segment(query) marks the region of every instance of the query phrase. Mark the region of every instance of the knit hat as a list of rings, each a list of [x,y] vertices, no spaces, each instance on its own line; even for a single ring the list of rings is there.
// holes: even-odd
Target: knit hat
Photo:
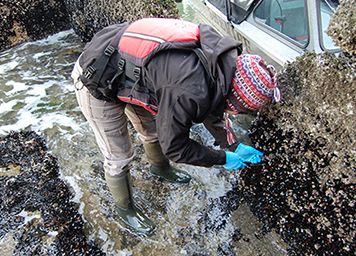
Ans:
[[[278,103],[280,100],[280,92],[277,86],[277,80],[275,68],[271,65],[266,65],[265,61],[258,55],[242,54],[237,57],[236,62],[236,68],[235,75],[232,82],[232,93],[228,96],[227,103],[228,109],[234,112],[246,112],[259,110],[261,108],[265,105],[273,101]]]

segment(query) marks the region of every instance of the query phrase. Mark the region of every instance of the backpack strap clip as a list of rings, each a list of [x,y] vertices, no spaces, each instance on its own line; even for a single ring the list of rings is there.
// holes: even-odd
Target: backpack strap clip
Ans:
[[[123,71],[125,66],[125,60],[121,58],[118,63],[118,69],[121,71]]]
[[[89,66],[86,71],[84,75],[85,78],[90,79],[93,75],[95,73],[96,69],[94,66]]]
[[[137,80],[135,81],[140,80],[141,76],[141,68],[139,67],[135,67],[133,71],[134,75],[136,79]]]
[[[124,71],[125,64],[125,60],[121,58],[118,63],[118,71],[110,81],[107,81],[109,89],[112,90],[117,83],[118,83],[117,79],[122,79],[122,76],[125,70]]]
[[[105,55],[109,57],[114,53],[115,49],[110,43],[105,49],[104,52]]]

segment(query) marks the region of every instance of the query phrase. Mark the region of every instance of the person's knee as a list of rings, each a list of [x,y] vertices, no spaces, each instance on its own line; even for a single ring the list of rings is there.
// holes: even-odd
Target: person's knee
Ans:
[[[150,143],[154,143],[158,142],[158,138],[157,133],[153,133],[155,134],[139,134],[140,140],[143,141],[141,142],[146,144]]]
[[[108,159],[106,158],[104,161],[104,169],[106,173],[112,176],[120,175],[124,172],[126,172],[129,168],[129,166],[132,161],[134,157],[134,156],[132,153],[131,156],[126,156],[122,158],[118,159],[112,159],[114,158]]]

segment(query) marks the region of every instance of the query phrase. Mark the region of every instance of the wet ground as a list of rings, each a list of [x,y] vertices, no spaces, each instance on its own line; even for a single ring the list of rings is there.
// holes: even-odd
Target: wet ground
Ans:
[[[0,195],[0,242],[2,255],[105,255],[102,251],[87,239],[84,229],[84,221],[78,211],[79,205],[72,201],[75,192],[59,176],[58,160],[49,153],[44,140],[34,132],[22,132],[20,133],[11,133],[7,136],[0,138]]]
[[[189,186],[172,185],[156,179],[139,168],[133,171],[134,182],[134,194],[140,205],[159,225],[156,234],[149,238],[138,237],[121,228],[118,223],[111,197],[103,181],[103,171],[100,162],[92,162],[92,169],[89,173],[88,182],[96,182],[95,190],[91,191],[90,199],[81,194],[81,199],[68,181],[60,178],[60,167],[56,158],[49,153],[44,139],[33,132],[10,133],[0,139],[1,171],[0,181],[1,201],[0,241],[4,255],[89,255],[114,254],[109,243],[121,249],[115,253],[141,255],[253,255],[282,255],[285,246],[275,233],[261,237],[257,236],[261,231],[261,225],[243,202],[236,175],[217,170],[200,177],[212,182],[209,189],[205,188],[204,181],[192,173],[196,180]],[[96,203],[101,206],[93,208],[88,212],[79,201],[89,204],[92,199],[101,201]],[[98,237],[89,234],[91,229]],[[222,184],[228,180],[229,184]],[[221,188],[213,186],[225,186]]]
[[[355,250],[355,201],[354,162],[352,157],[340,164],[345,171],[338,172],[338,176],[327,179],[329,173],[337,169],[328,168],[330,161],[335,159],[330,150],[330,141],[337,141],[339,134],[344,139],[354,131],[351,120],[331,111],[319,110],[323,113],[330,114],[330,118],[319,118],[317,122],[303,114],[305,110],[293,105],[293,110],[310,125],[302,126],[300,119],[292,119],[293,115],[286,110],[278,118],[293,120],[292,129],[290,124],[276,122],[270,115],[260,116],[252,129],[251,139],[255,146],[266,153],[265,161],[259,166],[252,166],[240,172],[231,173],[221,168],[200,168],[184,165],[178,165],[194,177],[189,185],[170,184],[157,179],[149,174],[147,160],[136,134],[131,132],[136,156],[132,171],[135,201],[154,220],[158,227],[154,235],[148,238],[138,237],[125,231],[118,223],[114,203],[103,179],[102,159],[91,131],[76,104],[72,82],[69,76],[74,63],[83,46],[73,31],[65,31],[45,39],[21,45],[0,53],[0,132],[2,136],[0,140],[0,255],[56,255],[60,254],[81,255],[99,255],[103,253],[110,255],[311,255],[352,255]],[[211,137],[200,125],[192,129],[192,136],[206,145],[212,145]],[[296,71],[290,68],[288,84],[294,80],[309,81],[310,77],[296,78]],[[316,96],[302,103],[317,109],[317,96],[322,94],[321,88]],[[324,122],[339,124],[340,119],[346,121],[336,128],[319,129]],[[332,68],[347,69],[348,65],[336,62]],[[325,79],[331,81],[334,88],[337,80],[331,76]],[[342,103],[346,108],[338,112],[348,113],[348,103]],[[308,130],[311,125],[315,126],[316,136]],[[343,95],[342,100],[352,96],[341,94],[342,88],[335,95]],[[340,75],[339,79],[345,82],[350,77]],[[341,143],[347,149],[355,144]],[[186,6],[182,6],[188,14],[191,10]],[[12,130],[25,132],[11,134]],[[247,117],[242,123],[250,122]],[[348,127],[346,131],[342,130],[342,126]]]

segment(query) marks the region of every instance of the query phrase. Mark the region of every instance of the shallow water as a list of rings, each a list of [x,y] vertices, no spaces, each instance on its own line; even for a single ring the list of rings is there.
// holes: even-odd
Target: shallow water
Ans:
[[[132,171],[134,187],[134,195],[138,203],[159,227],[151,238],[137,237],[124,231],[116,220],[112,199],[103,181],[102,159],[89,126],[78,108],[70,75],[74,63],[84,46],[74,32],[70,30],[58,33],[45,39],[23,44],[0,53],[0,135],[7,134],[10,130],[32,129],[45,137],[51,152],[60,162],[61,176],[72,187],[75,194],[73,200],[77,202],[85,220],[88,237],[99,245],[108,255],[218,255],[223,250],[240,255],[285,255],[285,246],[276,234],[272,233],[259,239],[254,235],[260,228],[260,224],[245,205],[241,204],[231,216],[225,210],[214,203],[232,189],[238,178],[238,174],[232,174],[217,168],[203,168],[179,165],[192,175],[193,179],[189,185],[175,185],[159,181],[148,173],[148,165],[136,133],[132,133],[136,156]],[[208,145],[213,140],[203,127],[197,125],[191,135]],[[179,7],[183,18],[199,22],[186,0]],[[0,239],[0,255],[10,255],[13,244],[6,242],[11,240],[11,234]],[[33,218],[33,213],[21,212],[28,218]],[[240,239],[233,238],[233,234],[238,231],[241,235]],[[220,220],[223,224],[218,226]],[[221,249],[226,245],[227,249]]]

